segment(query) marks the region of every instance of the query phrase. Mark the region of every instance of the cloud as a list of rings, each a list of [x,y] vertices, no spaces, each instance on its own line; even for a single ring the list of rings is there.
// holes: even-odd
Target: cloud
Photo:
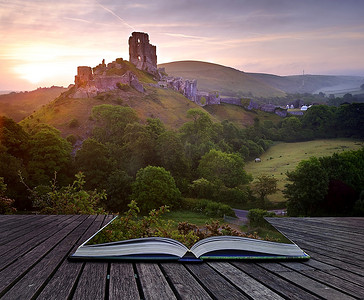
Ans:
[[[127,23],[125,20],[115,13],[110,9],[104,6],[99,3],[97,4],[103,9],[111,14],[115,17],[120,21],[121,21],[122,24],[130,28],[135,31],[134,27]]]

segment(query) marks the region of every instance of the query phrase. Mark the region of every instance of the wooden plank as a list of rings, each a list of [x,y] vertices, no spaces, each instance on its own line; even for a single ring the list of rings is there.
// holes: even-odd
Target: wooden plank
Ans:
[[[21,278],[14,285],[3,297],[3,299],[32,299],[39,291],[54,271],[67,256],[70,250],[70,249],[92,222],[93,218],[88,217],[85,221],[86,215],[81,218],[77,218],[73,223],[79,225],[63,240],[62,240],[48,253],[33,267]]]
[[[141,286],[145,299],[177,299],[167,281],[162,272],[157,264],[153,263],[136,263],[136,267],[141,284]]]
[[[31,229],[29,225],[30,224],[32,224],[32,228],[36,227],[37,225],[42,226],[45,222],[51,218],[50,216],[44,216],[36,217],[38,216],[29,215],[28,217],[26,216],[22,218],[21,217],[19,221],[14,224],[6,224],[6,226],[2,226],[2,230],[0,233],[0,237],[1,245],[4,245],[10,241],[20,236],[22,236],[29,232]]]
[[[269,219],[270,223],[276,226],[285,232],[289,232],[290,230],[296,233],[299,233],[314,237],[319,240],[330,240],[331,242],[336,241],[350,243],[361,247],[364,246],[364,241],[361,239],[363,235],[362,233],[353,233],[349,231],[344,231],[329,229],[325,227],[324,219],[321,226],[317,225],[313,226],[307,223],[300,221],[295,222],[291,220],[280,222],[276,220]]]
[[[96,275],[98,274],[99,281],[96,283],[98,284],[88,285],[88,280],[84,281],[80,280],[76,288],[75,295],[85,294],[84,290],[87,289],[87,295],[90,295],[94,294],[99,295],[100,288],[104,288],[103,293],[105,297],[109,290],[106,291],[106,286],[103,286],[107,283],[102,280],[108,278],[108,268],[109,264],[104,262],[96,263],[86,262],[84,268],[82,272],[81,279],[90,277],[91,275],[87,271],[90,267]],[[107,216],[102,225],[102,226],[106,224],[110,219],[111,221],[112,216]],[[81,298],[84,299],[89,299],[87,298]],[[78,299],[78,297],[75,298]]]
[[[134,271],[132,263],[125,263],[122,262],[118,263],[112,263],[110,269],[110,275],[109,298],[111,300],[120,300],[118,299],[128,300],[141,299],[138,289]]]
[[[4,278],[0,282],[0,297],[2,293],[3,293],[22,276],[33,266],[40,260],[54,247],[58,244],[78,226],[84,219],[85,221],[86,216],[75,216],[70,219],[74,221],[59,231],[51,237],[30,251],[25,255],[20,258],[12,264],[0,272],[0,278]]]
[[[100,300],[105,298],[106,288],[106,282],[107,278],[106,276],[107,272],[108,264],[103,262],[88,262],[85,266],[77,286],[77,288],[73,296],[74,299],[81,299],[90,300],[88,299]]]
[[[338,259],[334,257],[330,257],[319,253],[309,249],[302,248],[307,251],[309,250],[309,254],[315,259],[319,261],[336,267],[337,268],[343,269],[359,275],[364,277],[364,269],[360,267],[349,264]]]
[[[66,299],[70,298],[76,288],[76,284],[79,277],[84,266],[84,262],[80,262],[70,261],[66,259],[62,263],[55,273],[44,288],[39,295],[37,299],[52,299],[55,291],[57,291],[57,296],[60,299]],[[71,250],[70,253],[73,253],[77,247],[102,227],[105,223],[109,221],[112,216],[106,216],[100,215],[98,216],[91,216],[89,217],[92,221],[86,232],[82,235]]]
[[[323,248],[334,251],[349,252],[357,256],[358,258],[363,259],[359,255],[361,254],[362,246],[347,242],[343,240],[335,239],[325,236],[325,237],[317,234],[313,234],[298,232],[297,229],[291,229],[283,228],[284,233],[294,240],[299,240],[299,243],[305,242],[308,243],[314,243]],[[277,227],[280,228],[282,227]]]
[[[239,262],[234,262],[233,265],[242,270],[250,276],[254,278],[258,281],[265,285],[269,288],[276,293],[281,295],[288,299],[296,300],[300,299],[322,299],[317,296],[299,286],[270,272],[256,264],[251,263]]]
[[[322,271],[314,270],[316,271],[304,271],[301,273],[311,278],[316,281],[320,281],[320,282],[339,290],[352,296],[353,297],[358,297],[362,299],[364,299],[364,287],[359,285],[358,284],[347,281],[342,278],[326,273]]]
[[[204,287],[208,290],[210,295],[212,295],[217,299],[248,299],[248,297],[243,294],[217,272],[212,269],[209,265],[204,263],[200,264],[189,264],[185,266],[191,271],[195,278],[197,278]]]
[[[59,223],[64,224],[64,226],[67,226],[67,218],[55,218],[53,222],[48,224],[31,232],[27,235],[20,237],[20,241],[14,239],[15,248],[10,247],[9,251],[5,251],[0,257],[0,270],[4,269],[7,266],[12,263],[17,259],[31,250],[43,242],[54,234],[59,230]],[[23,243],[20,242],[23,241]]]
[[[349,296],[349,295],[338,290],[332,286],[320,282],[309,277],[304,274],[311,272],[310,274],[314,274],[312,270],[308,271],[299,272],[293,271],[286,267],[280,264],[280,269],[281,270],[277,271],[277,265],[265,263],[264,268],[284,278],[300,287],[316,294],[317,295],[326,299],[338,300],[345,299],[349,300],[354,298]]]
[[[346,280],[364,287],[364,276],[360,276],[356,274],[350,272],[346,270],[338,269],[333,269],[335,270],[331,270],[327,271],[328,273],[344,279],[345,280]]]
[[[185,267],[185,266],[179,263],[163,263],[161,266],[165,273],[168,277],[172,283],[174,288],[177,292],[179,296],[179,299],[193,300],[194,299],[198,300],[199,299],[213,299],[209,295],[198,282]]]
[[[284,299],[276,293],[248,275],[242,271],[230,264],[226,262],[215,262],[213,263],[209,263],[209,265],[226,278],[246,294],[252,299],[274,299],[279,300]]]
[[[336,300],[340,300],[344,299],[349,300],[354,298],[335,289],[325,284],[319,282],[301,274],[296,272],[280,272],[279,275],[296,284],[301,287],[306,289],[325,299]]]

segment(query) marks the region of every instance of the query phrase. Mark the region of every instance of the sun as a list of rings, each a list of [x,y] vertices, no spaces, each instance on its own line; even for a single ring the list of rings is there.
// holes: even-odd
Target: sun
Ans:
[[[26,64],[17,66],[13,69],[18,75],[21,78],[26,80],[31,83],[35,84],[40,82],[44,80],[47,76],[48,72],[50,68],[46,66],[40,66],[39,64],[35,64],[29,63],[31,64]]]

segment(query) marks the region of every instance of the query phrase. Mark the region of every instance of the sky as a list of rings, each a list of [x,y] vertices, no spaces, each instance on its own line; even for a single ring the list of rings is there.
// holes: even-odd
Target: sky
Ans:
[[[108,63],[120,57],[128,59],[128,38],[133,31],[148,32],[151,43],[157,46],[158,63],[185,60],[195,60],[211,62],[235,68],[242,71],[283,75],[308,74],[364,75],[364,0],[142,0],[0,0],[0,91],[9,90],[27,90],[55,85],[66,87],[74,81],[78,66],[84,65],[94,67],[104,59]]]

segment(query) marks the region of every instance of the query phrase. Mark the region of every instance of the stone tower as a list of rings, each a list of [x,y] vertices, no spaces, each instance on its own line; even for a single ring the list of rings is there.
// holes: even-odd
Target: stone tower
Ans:
[[[77,69],[77,74],[75,77],[75,84],[78,88],[78,86],[86,85],[88,81],[92,80],[93,78],[92,71],[91,67],[85,66],[79,66]]]
[[[135,65],[138,69],[146,71],[153,74],[157,74],[157,63],[156,46],[149,44],[149,38],[148,34],[141,32],[133,32],[129,39],[129,61]]]

